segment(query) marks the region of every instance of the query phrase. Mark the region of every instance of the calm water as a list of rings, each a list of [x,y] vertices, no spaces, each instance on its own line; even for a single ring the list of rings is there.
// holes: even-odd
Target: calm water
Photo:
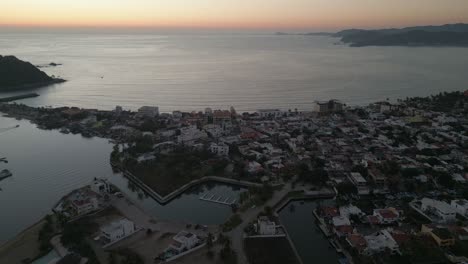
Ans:
[[[317,207],[319,203],[316,199],[312,201],[306,201],[302,202],[296,201],[289,203],[280,213],[280,220],[287,230],[298,252],[304,263],[313,263],[336,264],[339,257],[334,248],[331,247],[328,241],[319,228],[315,223],[315,219],[312,212]],[[329,202],[325,200],[321,202],[323,203]]]
[[[0,128],[10,127],[19,124],[20,127],[0,134],[0,157],[8,157],[9,164],[0,163],[0,169],[6,168],[12,170],[13,176],[0,182],[0,205],[1,219],[0,224],[0,244],[37,221],[50,211],[51,207],[64,195],[72,190],[86,185],[95,177],[105,177],[115,184],[141,205],[147,212],[160,219],[206,224],[218,224],[224,222],[231,212],[230,207],[198,200],[199,196],[205,193],[221,194],[234,197],[238,195],[242,190],[236,187],[216,184],[207,184],[196,187],[164,206],[145,196],[142,192],[129,187],[128,181],[119,174],[113,174],[108,161],[112,147],[105,139],[87,139],[77,135],[68,135],[62,134],[57,131],[47,131],[38,129],[27,121],[20,121],[0,116]]]
[[[2,33],[0,37],[0,54],[11,54],[35,64],[63,63],[62,67],[44,68],[47,73],[62,76],[69,82],[38,90],[41,97],[23,101],[31,105],[73,106],[106,109],[121,105],[125,108],[135,109],[142,105],[158,105],[162,111],[183,110],[201,110],[208,106],[223,108],[233,105],[239,110],[252,110],[268,107],[310,109],[312,100],[335,98],[343,100],[349,104],[363,104],[388,98],[403,98],[407,96],[428,95],[435,92],[466,89],[468,82],[466,71],[468,67],[468,48],[440,48],[378,47],[352,48],[341,45],[333,45],[338,39],[326,37],[259,35],[166,35],[26,34]]]

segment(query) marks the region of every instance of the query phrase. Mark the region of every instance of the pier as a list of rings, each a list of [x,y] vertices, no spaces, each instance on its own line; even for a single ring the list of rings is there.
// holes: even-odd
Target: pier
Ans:
[[[208,193],[204,195],[199,197],[200,200],[217,203],[219,204],[228,205],[230,206],[236,203],[236,199],[235,198],[219,196],[214,194],[213,194]]]

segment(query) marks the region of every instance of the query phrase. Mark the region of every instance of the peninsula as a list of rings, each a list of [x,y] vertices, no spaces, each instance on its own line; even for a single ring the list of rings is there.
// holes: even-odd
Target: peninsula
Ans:
[[[23,61],[13,56],[0,56],[0,92],[11,91],[36,88],[49,85],[51,84],[64,82],[65,80],[49,76],[47,74],[28,62]]]
[[[468,47],[468,24],[463,24],[450,24],[438,26],[426,26],[410,27],[398,29],[383,29],[373,30],[351,29],[340,31],[333,35],[335,37],[339,37],[343,43],[349,44],[353,47],[376,46],[447,46]]]

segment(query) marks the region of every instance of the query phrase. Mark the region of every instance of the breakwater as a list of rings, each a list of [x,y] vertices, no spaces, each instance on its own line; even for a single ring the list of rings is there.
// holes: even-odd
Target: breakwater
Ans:
[[[244,181],[215,176],[206,176],[199,179],[194,180],[180,187],[169,194],[165,196],[162,196],[147,185],[137,177],[117,164],[112,162],[111,163],[112,167],[117,169],[127,178],[160,204],[166,204],[184,192],[192,187],[203,183],[210,182],[216,182],[235,185],[246,187],[262,187],[262,184],[252,182]]]
[[[26,94],[19,95],[15,96],[12,96],[8,97],[0,98],[0,102],[9,102],[22,99],[37,97],[40,95],[36,93],[28,93]]]

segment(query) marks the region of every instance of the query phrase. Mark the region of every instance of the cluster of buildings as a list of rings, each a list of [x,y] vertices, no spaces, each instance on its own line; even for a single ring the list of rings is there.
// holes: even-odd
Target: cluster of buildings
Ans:
[[[412,101],[404,101],[394,104],[387,102],[378,102],[365,107],[348,107],[336,100],[312,103],[310,111],[284,111],[277,109],[263,109],[253,112],[240,114],[232,107],[228,110],[215,110],[208,108],[199,112],[184,112],[160,113],[158,107],[142,107],[137,112],[125,111],[119,106],[113,111],[106,111],[72,108],[34,108],[22,105],[0,105],[0,110],[14,116],[26,117],[46,128],[53,128],[110,138],[126,146],[144,141],[150,144],[140,152],[125,153],[125,147],[121,150],[127,158],[134,158],[138,163],[157,160],[159,155],[165,155],[181,147],[208,151],[218,158],[229,161],[238,177],[245,180],[270,183],[287,181],[291,179],[317,185],[326,185],[337,190],[339,198],[350,203],[363,200],[384,201],[364,210],[361,206],[328,208],[317,213],[326,231],[332,236],[356,249],[359,254],[371,256],[385,252],[402,254],[401,246],[407,241],[408,230],[417,233],[426,233],[433,237],[448,233],[439,231],[445,227],[454,237],[454,241],[460,241],[457,231],[466,230],[468,177],[468,136],[467,95],[460,92],[459,103],[454,104],[453,111],[435,111],[426,103],[422,104]],[[420,214],[430,223],[423,228],[419,223],[407,222],[409,210]],[[272,233],[273,225],[262,221],[258,225],[258,232],[266,234]],[[91,208],[92,200],[84,202]]]
[[[107,180],[103,179],[94,179],[91,184],[79,189],[77,189],[65,196],[54,206],[53,211],[58,214],[62,214],[64,216],[69,219],[76,219],[86,215],[90,213],[98,211],[103,209],[109,206],[109,198],[108,196],[111,192],[111,186]]]

